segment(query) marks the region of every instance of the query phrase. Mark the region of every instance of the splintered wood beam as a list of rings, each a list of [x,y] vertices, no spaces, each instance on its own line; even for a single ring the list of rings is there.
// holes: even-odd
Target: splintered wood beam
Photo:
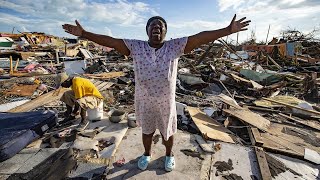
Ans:
[[[278,104],[283,105],[288,107],[297,109],[307,112],[312,113],[318,115],[320,115],[320,112],[312,110],[305,109],[300,107],[296,106],[286,103],[274,100],[269,98],[264,98],[264,97],[261,99],[265,100]]]
[[[17,69],[19,62],[19,58],[18,58],[15,65],[14,70],[15,71],[17,71]]]
[[[253,146],[262,146],[263,144],[263,140],[258,129],[253,127],[248,127],[248,130],[249,136]]]
[[[58,90],[54,90],[40,96],[35,99],[32,100],[25,103],[10,110],[7,112],[27,112],[44,105],[56,100],[59,100],[66,91],[70,90],[71,89],[63,88],[59,88]]]
[[[205,139],[217,140],[225,142],[234,143],[235,143],[236,138],[232,133],[232,132],[220,124],[220,123],[208,116],[204,113],[198,108],[191,107],[187,107],[187,109],[192,119],[202,134]]]
[[[13,60],[11,55],[10,58],[10,75],[13,74]]]
[[[229,109],[223,109],[223,111],[233,116],[238,118],[238,119],[247,123],[253,126],[258,128],[263,131],[268,132],[269,130],[270,125],[270,121],[263,117],[249,110],[236,108],[231,108]]]
[[[254,147],[258,163],[260,171],[261,177],[262,180],[271,180],[272,178],[271,174],[266,157],[263,148],[258,147]]]

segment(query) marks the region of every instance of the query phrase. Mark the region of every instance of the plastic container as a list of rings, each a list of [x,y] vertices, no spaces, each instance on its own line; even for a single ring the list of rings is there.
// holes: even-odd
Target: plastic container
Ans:
[[[114,123],[118,123],[123,120],[125,116],[125,112],[123,111],[118,110],[114,110],[109,119],[110,121]]]
[[[137,127],[135,113],[130,113],[132,114],[128,114],[128,125],[130,128],[134,128]]]
[[[92,121],[95,120],[99,120],[103,119],[103,113],[104,115],[103,106],[103,101],[101,101],[101,102],[98,106],[97,108],[91,109],[87,109],[87,114],[88,120]]]

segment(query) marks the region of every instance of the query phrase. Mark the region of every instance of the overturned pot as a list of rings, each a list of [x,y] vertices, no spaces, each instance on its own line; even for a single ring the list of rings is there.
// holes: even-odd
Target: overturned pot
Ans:
[[[109,119],[110,121],[114,123],[118,123],[123,120],[125,116],[125,112],[123,111],[118,110],[114,110],[111,115]]]

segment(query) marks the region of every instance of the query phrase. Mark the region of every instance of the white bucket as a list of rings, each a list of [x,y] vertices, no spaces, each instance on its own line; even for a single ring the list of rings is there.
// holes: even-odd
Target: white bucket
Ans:
[[[91,109],[87,109],[87,112],[88,120],[92,121],[93,120],[99,120],[103,119],[103,113],[104,115],[103,106],[103,102],[102,100],[100,104],[99,104],[97,108]]]

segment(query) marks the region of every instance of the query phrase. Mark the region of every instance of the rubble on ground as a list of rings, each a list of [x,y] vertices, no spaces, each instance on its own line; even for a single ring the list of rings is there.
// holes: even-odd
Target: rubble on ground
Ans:
[[[202,152],[192,149],[180,149],[185,155],[203,160],[203,153],[209,153],[213,158],[208,177],[232,179],[244,179],[251,170],[240,171],[234,160],[248,162],[253,161],[260,174],[256,179],[276,179],[281,176],[290,178],[313,179],[319,178],[320,150],[320,108],[319,101],[320,41],[304,36],[299,32],[288,31],[280,40],[275,38],[268,44],[246,44],[235,46],[221,40],[206,45],[180,57],[179,61],[176,94],[178,122],[178,129],[195,135]],[[124,165],[126,158],[115,160],[114,155],[128,128],[136,128],[134,113],[134,93],[135,89],[134,70],[132,59],[122,55],[110,48],[103,47],[87,40],[59,38],[41,33],[23,33],[19,34],[1,33],[0,58],[0,112],[6,112],[12,116],[16,113],[39,112],[50,112],[57,116],[49,128],[39,127],[43,131],[9,157],[3,159],[0,165],[0,177],[11,179],[21,177],[59,179],[64,177],[73,178],[104,179],[114,163],[120,167]],[[91,79],[105,98],[104,103],[105,119],[91,122],[89,127],[84,132],[78,133],[74,130],[79,118],[69,124],[59,124],[67,107],[58,100],[67,89],[56,88],[55,76],[62,71]],[[225,159],[224,155],[238,148],[240,155],[250,150],[247,160],[235,156]],[[310,167],[308,172],[299,171],[290,166],[295,163],[294,159],[301,162],[296,164]],[[11,167],[5,171],[6,166],[17,162],[16,158],[21,161],[19,167]],[[0,145],[1,156],[9,144]],[[122,112],[112,123],[109,118],[113,119],[115,112]],[[7,127],[0,130],[3,134],[7,133]],[[294,160],[283,160],[288,157]],[[35,158],[36,162],[30,163]]]

